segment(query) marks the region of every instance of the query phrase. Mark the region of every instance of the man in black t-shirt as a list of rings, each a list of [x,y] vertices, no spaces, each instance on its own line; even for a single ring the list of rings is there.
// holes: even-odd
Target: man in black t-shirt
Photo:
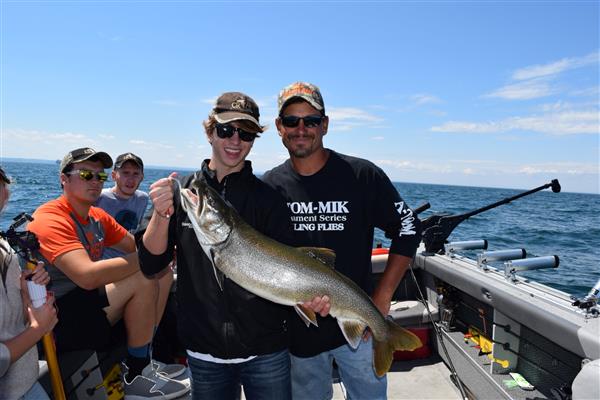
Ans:
[[[290,155],[289,159],[264,175],[263,180],[280,192],[286,200],[290,213],[290,223],[294,232],[296,246],[309,246],[330,248],[336,252],[336,270],[350,278],[371,296],[375,304],[384,315],[388,314],[393,293],[404,275],[420,241],[420,222],[398,193],[384,172],[370,161],[344,155],[323,147],[323,138],[327,132],[329,122],[320,91],[314,84],[298,82],[283,88],[278,97],[279,115],[275,122],[283,143]],[[292,365],[292,391],[294,399],[332,398],[331,372],[333,359],[337,364],[349,398],[386,399],[387,382],[385,377],[378,378],[372,368],[372,340],[368,333],[356,351],[348,345],[334,317],[318,317],[318,327],[307,326],[298,318],[290,318]],[[388,262],[383,276],[375,290],[370,287],[371,254],[375,226],[393,235]]]

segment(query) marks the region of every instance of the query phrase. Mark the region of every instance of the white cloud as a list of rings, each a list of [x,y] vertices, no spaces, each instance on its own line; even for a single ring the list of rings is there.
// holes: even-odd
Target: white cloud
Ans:
[[[176,148],[172,145],[170,145],[158,142],[150,142],[143,140],[136,139],[132,139],[128,141],[131,144],[142,147],[146,149],[151,149],[149,150],[158,149],[171,149]]]
[[[598,165],[573,162],[561,162],[559,163],[545,163],[526,165],[520,166],[517,171],[528,175],[541,174],[566,174],[571,175],[594,174],[599,174],[599,169]]]
[[[496,133],[514,131],[527,131],[555,135],[592,134],[600,134],[600,124],[598,110],[564,110],[566,111],[550,112],[545,114],[522,117],[513,117],[498,121],[482,122],[458,121],[449,121],[441,125],[431,127],[430,131],[435,132],[464,133]]]
[[[574,96],[589,97],[593,97],[592,96],[597,98],[600,93],[600,88],[597,86],[594,86],[590,87],[581,89],[573,90],[569,93],[569,95]]]
[[[442,174],[456,172],[455,168],[447,163],[432,162],[419,160],[420,161],[396,160],[390,160],[383,159],[374,161],[376,164],[382,166],[389,166],[399,170],[408,171],[433,172]]]
[[[464,133],[492,133],[499,132],[503,130],[500,123],[494,122],[478,122],[456,121],[449,121],[441,125],[431,127],[430,130],[434,132],[441,132]]]
[[[510,174],[533,175],[546,175],[550,174],[571,175],[598,175],[600,171],[598,165],[591,163],[569,162],[553,162],[543,163],[521,164],[489,160],[445,160],[442,162],[438,160],[420,160],[416,161],[406,160],[376,160],[377,165],[390,167],[407,172],[426,172],[444,174],[461,173],[466,175],[493,176]]]
[[[411,96],[411,100],[417,105],[431,104],[434,103],[440,103],[441,101],[438,97],[433,95],[423,93],[421,94],[416,94]]]
[[[508,85],[500,88],[484,96],[484,97],[501,98],[509,100],[525,100],[543,97],[556,93],[556,89],[553,89],[548,82],[537,80],[531,80]]]
[[[98,136],[102,139],[107,140],[111,140],[115,139],[115,137],[114,135],[106,134],[99,134]]]
[[[342,108],[330,107],[327,112],[330,120],[329,127],[329,131],[344,132],[351,131],[357,128],[362,128],[368,125],[370,129],[373,128],[375,123],[378,123],[384,121],[384,119],[375,115],[369,113],[361,109],[348,107],[346,108]]]
[[[383,136],[375,136],[371,138],[372,140],[381,141],[385,139],[385,137]]]
[[[82,143],[82,146],[91,143],[96,143],[93,139],[83,134],[70,132],[58,133],[47,132],[43,131],[19,129],[9,129],[2,132],[5,139],[12,140],[22,140],[27,143],[38,142],[48,143],[60,141],[68,143]]]
[[[582,57],[568,58],[564,58],[557,61],[542,65],[535,65],[522,68],[515,71],[512,76],[512,79],[517,80],[526,80],[557,75],[565,71],[572,69],[583,67],[588,65],[597,64],[599,60],[599,56],[598,52],[594,52]]]
[[[369,122],[379,122],[383,121],[383,118],[376,116],[365,111],[357,108],[337,108],[333,107],[326,111],[330,119],[336,121],[336,123],[348,121]]]
[[[560,91],[558,87],[551,85],[560,75],[566,71],[591,65],[598,64],[599,58],[599,53],[595,52],[581,57],[567,58],[541,65],[533,65],[518,69],[514,71],[511,77],[512,82],[483,96],[485,97],[500,98],[508,100],[526,100],[549,96],[557,93]],[[593,91],[589,88],[584,92],[576,95],[588,95]]]

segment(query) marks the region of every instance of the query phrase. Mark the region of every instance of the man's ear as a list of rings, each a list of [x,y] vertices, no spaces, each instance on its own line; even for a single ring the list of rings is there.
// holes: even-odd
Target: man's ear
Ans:
[[[284,128],[281,123],[281,118],[279,117],[278,116],[275,120],[276,127],[278,132],[278,134],[281,138],[282,135],[282,131]]]
[[[323,126],[323,136],[327,134],[328,128],[329,119],[328,116],[324,116],[322,124]]]

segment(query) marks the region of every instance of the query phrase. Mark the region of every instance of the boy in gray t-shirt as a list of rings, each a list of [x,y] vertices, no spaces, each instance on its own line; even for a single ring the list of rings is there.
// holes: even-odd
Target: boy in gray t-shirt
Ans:
[[[97,201],[97,206],[103,209],[108,213],[115,218],[118,223],[133,234],[137,231],[140,222],[144,215],[148,205],[149,198],[147,193],[138,189],[144,177],[143,168],[143,163],[140,157],[132,153],[126,153],[118,156],[115,162],[112,174],[112,178],[115,182],[115,186],[111,188],[105,188]],[[122,252],[112,248],[106,248],[103,254],[103,259],[111,258],[123,255]]]

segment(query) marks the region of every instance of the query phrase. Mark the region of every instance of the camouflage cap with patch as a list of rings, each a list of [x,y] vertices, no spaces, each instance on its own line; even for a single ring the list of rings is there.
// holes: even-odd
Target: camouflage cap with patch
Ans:
[[[290,101],[297,98],[301,99],[309,103],[313,107],[321,112],[325,116],[325,110],[323,98],[318,87],[310,83],[304,82],[296,82],[287,86],[280,91],[278,98],[278,112],[280,116],[283,109],[287,104]]]

